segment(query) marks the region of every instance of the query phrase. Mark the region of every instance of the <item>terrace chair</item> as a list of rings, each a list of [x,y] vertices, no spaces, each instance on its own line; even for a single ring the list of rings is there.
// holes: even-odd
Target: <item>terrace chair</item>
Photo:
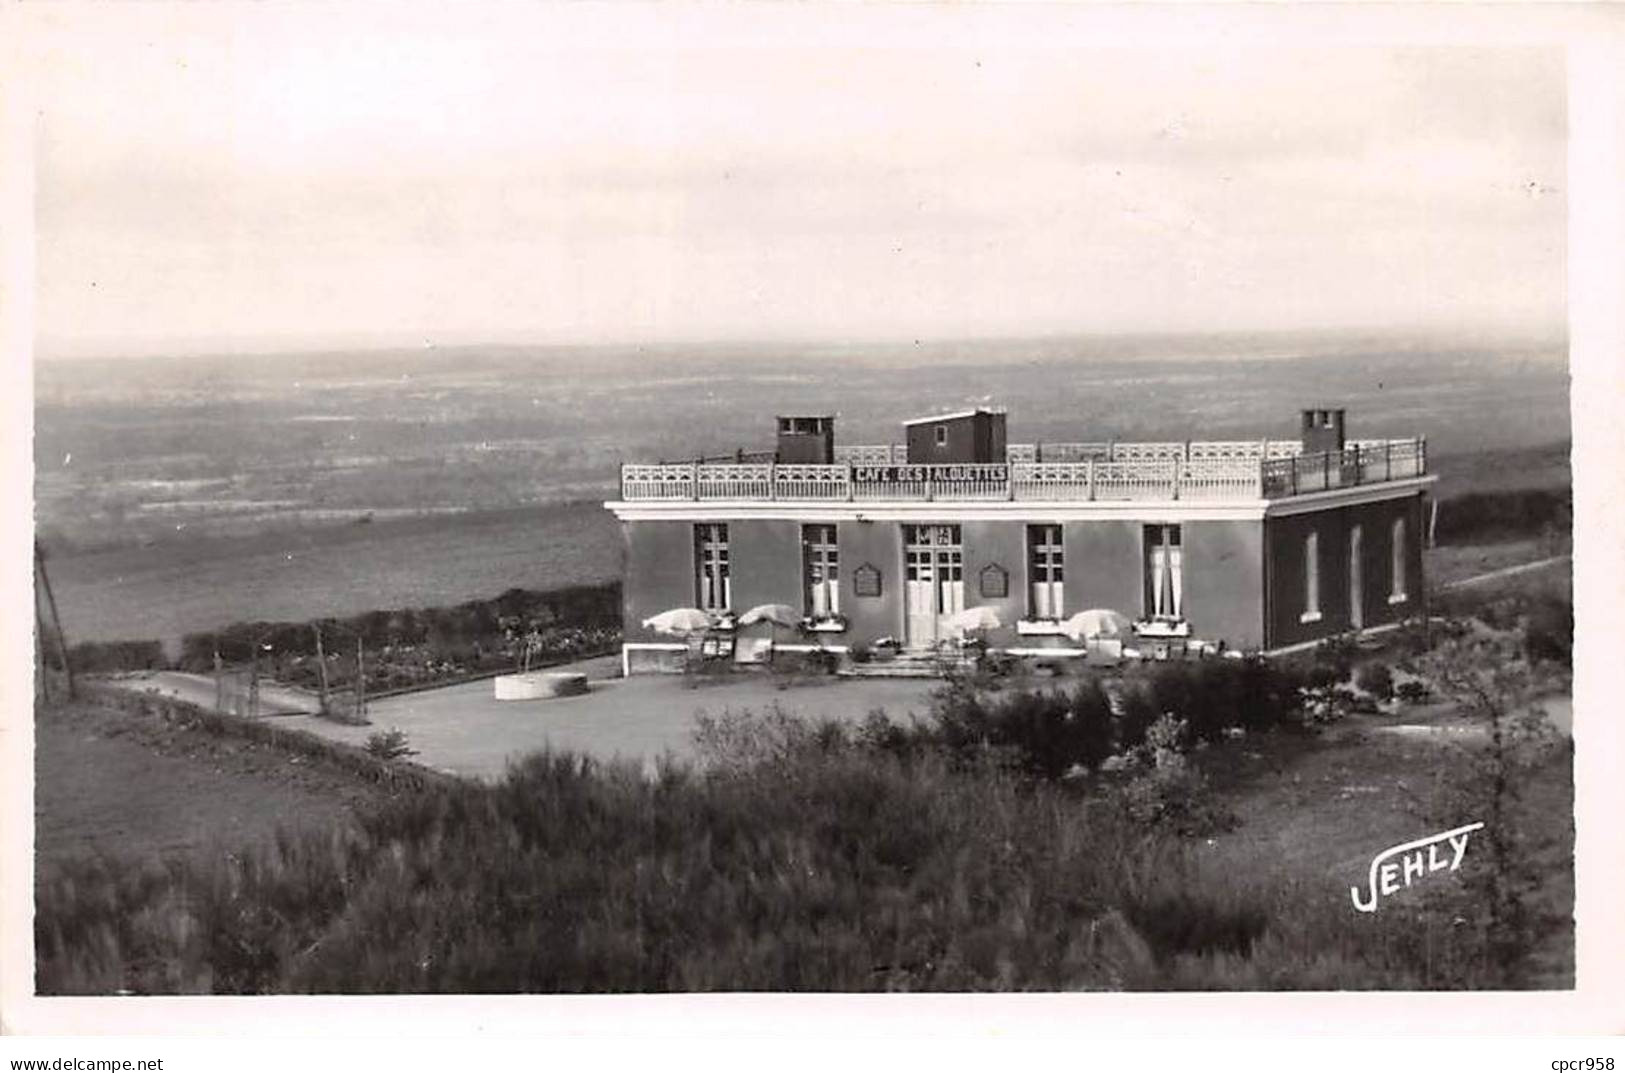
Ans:
[[[718,631],[704,635],[702,642],[702,659],[727,659],[733,655],[735,644],[735,640],[732,634]]]
[[[1123,660],[1123,641],[1119,638],[1095,638],[1086,642],[1085,662],[1089,666],[1115,666]]]

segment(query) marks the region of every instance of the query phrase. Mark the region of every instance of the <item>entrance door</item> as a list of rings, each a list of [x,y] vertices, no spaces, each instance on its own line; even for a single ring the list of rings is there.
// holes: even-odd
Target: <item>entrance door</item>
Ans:
[[[910,647],[928,647],[953,633],[944,620],[964,609],[963,562],[960,527],[956,525],[905,525],[906,641]]]
[[[1353,630],[1363,630],[1364,620],[1363,608],[1364,592],[1362,573],[1362,528],[1357,524],[1350,532],[1349,553],[1349,591],[1350,625]]]
[[[906,641],[910,647],[929,646],[936,638],[936,588],[933,550],[909,548],[906,552],[906,600],[907,604]]]

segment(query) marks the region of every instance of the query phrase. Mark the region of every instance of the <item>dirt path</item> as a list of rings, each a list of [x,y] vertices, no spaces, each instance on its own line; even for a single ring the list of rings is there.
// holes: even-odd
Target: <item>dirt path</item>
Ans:
[[[1447,590],[1471,586],[1545,569],[1569,562],[1573,558],[1569,553],[1535,561],[1516,565],[1445,583],[1441,587]]]
[[[211,709],[217,707],[217,687],[213,676],[179,671],[139,671],[107,677],[109,682],[132,692],[143,692],[176,699]],[[310,692],[262,678],[259,690],[259,712],[264,715],[308,714],[319,710],[318,698]],[[231,695],[239,700],[240,690]]]

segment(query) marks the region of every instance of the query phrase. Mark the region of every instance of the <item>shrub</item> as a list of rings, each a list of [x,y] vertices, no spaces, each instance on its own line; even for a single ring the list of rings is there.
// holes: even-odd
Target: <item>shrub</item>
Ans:
[[[1535,957],[1543,936],[1573,927],[1568,908],[1553,907],[1546,895],[1555,869],[1572,867],[1572,827],[1566,828],[1563,851],[1554,862],[1540,844],[1550,840],[1548,808],[1527,798],[1536,770],[1556,760],[1566,768],[1572,763],[1572,743],[1557,733],[1537,701],[1561,679],[1548,666],[1523,659],[1520,639],[1506,636],[1480,636],[1447,644],[1431,655],[1426,669],[1440,691],[1458,704],[1463,715],[1484,727],[1487,739],[1481,744],[1464,744],[1451,768],[1454,774],[1435,803],[1437,822],[1450,825],[1473,819],[1485,823],[1479,866],[1464,873],[1463,883],[1477,895],[1484,914],[1488,964],[1485,973],[1501,988],[1527,988],[1538,969]]]
[[[1056,779],[1079,767],[1095,769],[1113,752],[1115,737],[1110,701],[1098,680],[1092,678],[1081,681],[1073,690],[1019,690],[999,697],[987,697],[964,685],[939,693],[933,712],[938,741],[961,757],[974,748],[991,748],[1005,752],[1023,770],[1040,778]]]
[[[1574,628],[1572,602],[1565,598],[1551,594],[1544,594],[1530,602],[1523,621],[1523,649],[1525,657],[1534,662],[1550,661],[1566,666],[1572,666],[1572,649]]]
[[[1335,681],[1343,681],[1348,679],[1352,671],[1355,659],[1360,655],[1357,643],[1352,636],[1339,634],[1325,639],[1314,648],[1314,663],[1316,667],[1326,668],[1333,672]]]
[[[1152,892],[1132,900],[1125,906],[1125,916],[1146,939],[1159,960],[1168,961],[1179,955],[1202,955],[1227,954],[1243,958],[1251,957],[1269,922],[1269,914],[1263,906],[1244,897],[1234,898],[1205,897],[1188,889],[1177,887],[1173,890]]]
[[[982,650],[977,657],[977,670],[986,675],[1000,678],[1009,676],[1018,664],[1017,658],[1006,653],[992,650]]]
[[[159,641],[80,642],[70,647],[69,656],[72,667],[79,673],[103,673],[167,669],[171,664]],[[46,665],[54,668],[60,668],[60,658],[54,646],[46,646]]]
[[[1160,714],[1146,690],[1125,682],[1116,690],[1116,703],[1113,709],[1116,716],[1114,741],[1116,752],[1129,752],[1142,744],[1149,728]]]
[[[1572,529],[1572,488],[1535,488],[1466,494],[1440,501],[1435,538],[1441,544],[1476,543],[1512,538],[1544,535],[1549,530],[1562,533]]]
[[[453,607],[382,610],[320,623],[333,674],[342,680],[353,673],[356,637],[366,649],[367,686],[374,690],[408,686],[482,670],[497,669],[528,654],[533,663],[603,651],[620,639],[620,590],[618,582],[545,591],[511,589],[491,600],[470,601]],[[249,662],[260,644],[260,658],[271,663],[277,675],[304,686],[315,685],[315,668],[298,662],[315,654],[313,623],[254,623],[236,623],[213,633],[192,633],[183,638],[180,667],[202,673],[212,669],[216,650],[227,664]]]
[[[1297,676],[1289,669],[1270,664],[1257,656],[1238,660],[1215,660],[1192,663],[1153,664],[1132,678],[1145,703],[1133,716],[1134,727],[1120,736],[1120,747],[1134,747],[1147,724],[1146,718],[1170,712],[1187,722],[1193,741],[1219,742],[1232,726],[1258,730],[1287,723],[1296,719],[1300,702]]]
[[[1164,715],[1151,724],[1141,749],[1148,761],[1145,773],[1134,777],[1119,793],[1119,804],[1135,823],[1165,828],[1182,836],[1200,836],[1234,828],[1236,818],[1214,800],[1203,777],[1189,766],[1184,751],[1190,739],[1187,724],[1171,715]]]
[[[1317,664],[1309,668],[1305,678],[1304,687],[1313,691],[1328,691],[1335,687],[1342,679],[1335,669],[1321,664]]]
[[[1322,885],[1236,875],[1171,835],[1194,811],[1169,759],[1152,824],[986,760],[960,764],[924,743],[931,727],[898,725],[876,712],[858,729],[787,718],[727,716],[727,764],[698,769],[667,761],[652,774],[557,753],[527,757],[499,785],[450,784],[365,808],[354,828],[170,864],[105,858],[80,864],[43,862],[36,892],[37,989],[44,994],[132,992],[484,993],[1093,989],[1109,988],[1427,989],[1497,985],[1484,928],[1451,928],[1448,916],[1385,908],[1381,921],[1358,919]],[[1165,720],[1149,739],[1166,754],[1177,722]],[[1503,936],[1527,944],[1527,929]]]
[[[819,647],[802,655],[804,663],[809,670],[821,674],[834,674],[839,665],[839,657],[838,653]]]
[[[1076,762],[1090,769],[1098,768],[1114,751],[1114,727],[1110,701],[1099,679],[1091,677],[1083,680],[1075,687],[1071,695],[1071,712],[1078,725],[1074,742],[1076,749]]]
[[[1430,691],[1424,682],[1417,680],[1408,680],[1395,687],[1395,695],[1400,701],[1410,704],[1419,704],[1424,703],[1430,698]]]
[[[866,664],[871,661],[873,654],[869,645],[859,641],[848,648],[848,657],[854,664]]]
[[[417,751],[409,746],[407,735],[396,727],[386,731],[376,731],[367,738],[364,747],[369,754],[383,760],[392,760],[411,755],[416,755]]]
[[[1380,661],[1375,661],[1360,665],[1355,676],[1355,686],[1380,700],[1390,700],[1394,694],[1394,685],[1392,672],[1386,664]]]

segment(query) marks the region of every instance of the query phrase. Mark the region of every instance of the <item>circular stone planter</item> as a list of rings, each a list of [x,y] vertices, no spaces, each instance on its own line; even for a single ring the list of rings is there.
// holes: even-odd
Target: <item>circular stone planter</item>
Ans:
[[[494,679],[494,694],[497,701],[531,700],[588,693],[587,677],[583,674],[571,672],[527,672],[499,676]]]

